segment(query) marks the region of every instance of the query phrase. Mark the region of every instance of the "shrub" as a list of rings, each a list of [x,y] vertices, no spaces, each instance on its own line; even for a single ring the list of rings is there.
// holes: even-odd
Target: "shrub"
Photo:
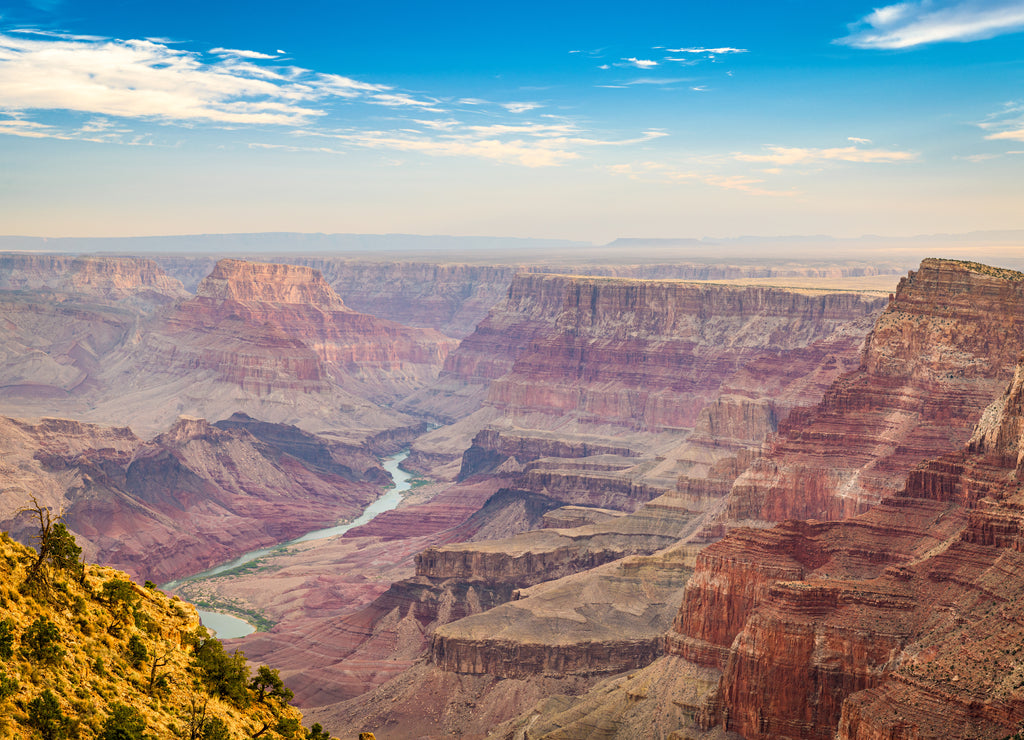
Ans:
[[[3,670],[0,670],[0,702],[18,691],[20,686],[16,680],[7,676]]]
[[[226,724],[220,717],[212,717],[204,723],[202,734],[202,740],[230,740],[230,734]]]
[[[38,617],[26,630],[22,637],[22,653],[29,660],[36,663],[51,664],[57,663],[63,656],[65,652],[60,648],[61,635],[55,624],[46,617]]]
[[[149,658],[149,653],[143,641],[136,635],[132,635],[129,640],[127,646],[127,653],[129,661],[133,668],[137,669]]]
[[[62,713],[57,697],[47,688],[43,693],[28,703],[27,710],[28,717],[27,724],[38,731],[44,740],[62,740],[68,737],[71,724],[68,718]]]
[[[144,734],[146,727],[145,721],[140,712],[133,707],[114,702],[110,707],[110,715],[103,723],[98,740],[144,740]]]
[[[5,659],[10,659],[13,655],[13,645],[15,633],[15,625],[11,619],[6,618],[0,621],[0,658]]]
[[[213,637],[197,643],[194,659],[210,692],[230,700],[238,706],[243,707],[250,701],[246,688],[249,676],[249,670],[245,663],[244,654],[237,650],[230,656],[224,650],[221,642]]]

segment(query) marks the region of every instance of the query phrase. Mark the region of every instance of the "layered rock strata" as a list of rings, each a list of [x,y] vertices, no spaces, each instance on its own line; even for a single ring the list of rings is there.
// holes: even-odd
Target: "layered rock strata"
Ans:
[[[1023,524],[1022,448],[1024,368],[1019,368],[1007,392],[986,413],[966,450],[930,461],[913,472],[904,490],[858,517],[839,522],[787,523],[766,531],[739,530],[703,552],[667,644],[669,652],[722,671],[720,703],[708,717],[748,738],[1003,738],[1013,733],[1024,718],[1023,670],[1014,647],[1024,636],[1017,614],[1024,599],[1024,579],[1019,578]]]
[[[35,500],[61,514],[89,556],[130,571],[135,577],[163,582],[210,567],[256,547],[270,545],[359,512],[374,498],[387,475],[366,452],[329,444],[295,428],[263,424],[241,417],[219,429],[200,419],[181,419],[168,431],[145,443],[126,428],[108,428],[66,420],[46,419],[36,424],[0,418],[0,443],[5,461],[0,468],[0,484],[5,492],[0,519],[5,529],[22,538],[31,537],[33,524],[24,510]]]
[[[317,272],[307,267],[222,260],[198,287],[196,297],[185,301],[178,283],[175,304],[148,314],[104,294],[98,298],[93,283],[75,282],[96,305],[77,306],[84,298],[22,306],[12,313],[16,335],[7,345],[0,380],[18,391],[5,397],[2,409],[29,417],[41,409],[91,421],[129,423],[139,432],[156,433],[182,414],[220,419],[240,410],[267,421],[297,424],[315,431],[341,429],[355,445],[382,434],[405,430],[391,445],[399,447],[421,430],[421,422],[383,407],[434,380],[454,341],[433,330],[410,328],[350,310]],[[159,281],[131,260],[138,274]]]
[[[783,421],[766,454],[735,483],[728,511],[730,518],[780,521],[790,518],[839,518],[859,513],[902,488],[908,473],[922,460],[965,443],[983,409],[996,397],[1012,375],[1017,352],[1024,344],[1024,274],[958,261],[929,259],[901,282],[893,300],[878,319],[865,346],[862,367],[838,380],[816,407],[797,411]]]

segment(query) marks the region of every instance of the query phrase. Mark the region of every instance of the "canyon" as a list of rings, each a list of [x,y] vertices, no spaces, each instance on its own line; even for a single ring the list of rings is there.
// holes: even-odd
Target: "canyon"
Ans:
[[[181,594],[261,615],[271,627],[236,642],[249,658],[278,667],[306,715],[344,738],[363,728],[389,737],[626,738],[873,738],[1007,737],[1024,717],[1018,648],[1021,431],[1024,427],[1024,274],[969,262],[928,258],[898,282],[891,264],[729,265],[653,259],[588,265],[551,258],[533,265],[306,256],[273,263],[203,257],[106,258],[0,254],[4,354],[0,359],[0,526],[25,541],[32,533],[25,510],[34,500],[60,512],[89,557],[161,583],[358,514],[388,484],[379,457],[408,447],[406,468],[422,476],[397,508],[330,540],[294,543],[230,574],[182,585]],[[887,276],[892,287],[843,289],[842,280]]]

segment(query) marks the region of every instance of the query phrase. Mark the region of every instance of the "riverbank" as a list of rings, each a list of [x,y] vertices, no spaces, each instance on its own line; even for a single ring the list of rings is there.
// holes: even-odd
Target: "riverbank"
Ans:
[[[264,567],[267,559],[286,552],[290,546],[339,536],[350,530],[363,525],[382,513],[397,508],[401,502],[404,493],[412,487],[413,474],[402,469],[400,465],[409,456],[409,451],[405,450],[384,460],[383,467],[392,477],[393,485],[377,499],[370,503],[358,517],[350,522],[339,524],[313,531],[287,542],[268,548],[262,548],[248,552],[228,562],[189,577],[168,583],[161,587],[165,592],[179,592],[181,596],[197,602],[204,608],[198,610],[203,624],[215,632],[220,639],[231,639],[245,636],[259,629],[266,629],[266,624],[254,624],[253,616],[228,604],[215,604],[205,597],[191,598],[188,592],[196,585],[213,578],[229,578],[234,574]]]

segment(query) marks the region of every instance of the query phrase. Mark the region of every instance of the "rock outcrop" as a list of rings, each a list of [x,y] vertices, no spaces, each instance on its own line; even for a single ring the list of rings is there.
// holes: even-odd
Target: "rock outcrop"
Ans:
[[[780,521],[790,518],[839,518],[859,513],[902,487],[910,470],[923,460],[966,443],[983,409],[996,397],[1012,375],[1017,352],[1024,344],[1024,274],[970,263],[929,259],[901,282],[893,300],[878,319],[865,346],[862,366],[833,385],[816,408],[801,409],[783,421],[766,454],[735,483],[728,512],[731,519]]]
[[[989,408],[965,450],[932,460],[913,471],[905,488],[858,517],[836,522],[788,522],[766,531],[738,530],[703,552],[667,644],[669,652],[722,671],[720,695],[711,720],[748,738],[1002,738],[1014,733],[1024,716],[1023,669],[1016,656],[1024,631],[1017,616],[1024,596],[1024,581],[1019,574],[1024,527],[1022,448],[1024,368],[1020,366],[1006,393]]]

